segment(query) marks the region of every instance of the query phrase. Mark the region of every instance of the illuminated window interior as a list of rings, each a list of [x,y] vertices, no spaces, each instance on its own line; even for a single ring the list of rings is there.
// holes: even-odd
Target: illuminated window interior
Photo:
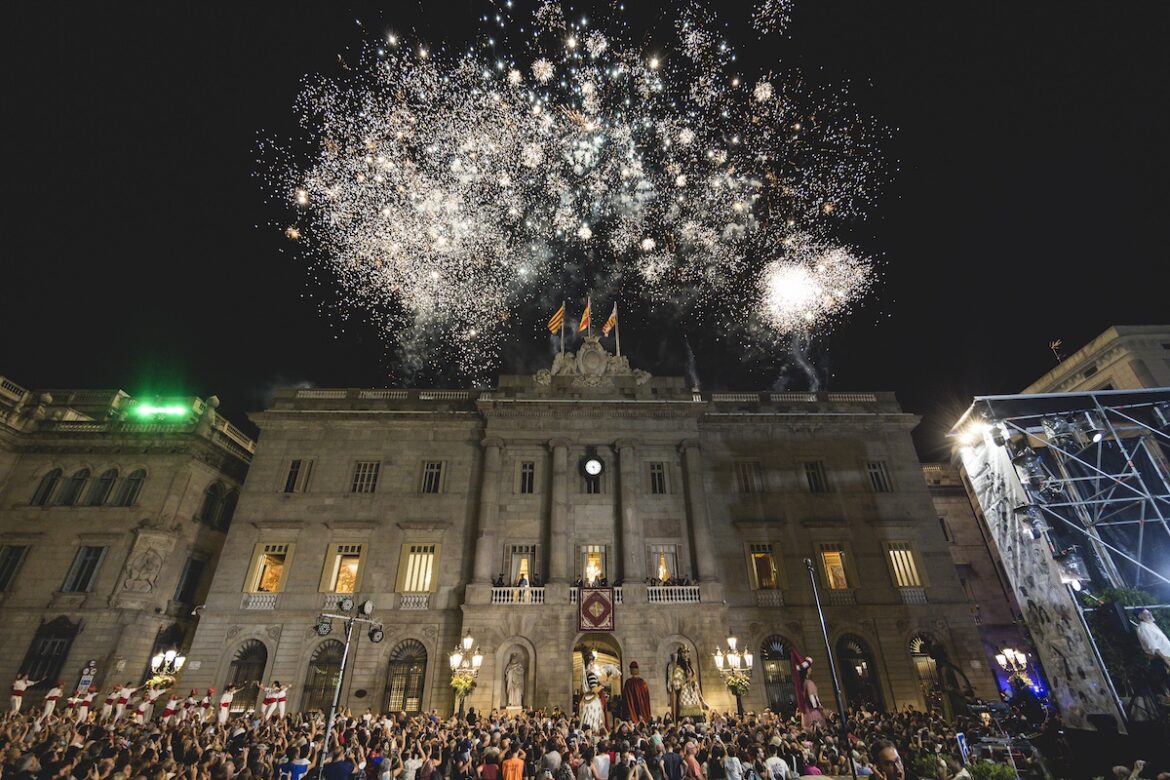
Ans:
[[[605,547],[601,545],[586,545],[583,550],[583,579],[586,584],[592,583],[605,577],[606,561]]]
[[[839,546],[832,546],[827,549],[822,549],[821,554],[826,581],[829,588],[835,590],[849,589],[845,566],[845,552]]]
[[[650,566],[651,576],[664,583],[669,583],[680,575],[677,562],[677,545],[650,545]]]
[[[888,547],[888,553],[896,584],[898,588],[921,587],[921,579],[918,572],[910,542],[889,542]]]
[[[361,559],[361,545],[336,545],[337,552],[333,557],[330,578],[330,590],[339,593],[352,593],[356,591]]]
[[[757,589],[770,590],[779,588],[777,568],[771,544],[751,544],[749,548],[753,572]]]
[[[278,592],[281,588],[287,556],[287,552],[283,550],[279,552],[262,552],[257,568],[255,591],[260,592]]]
[[[526,579],[529,585],[533,585],[533,575],[535,571],[535,562],[537,549],[535,545],[512,545],[509,550],[510,556],[509,572],[511,577],[509,585],[518,586],[521,579]]]
[[[402,592],[412,593],[430,592],[435,562],[435,545],[409,545],[405,560],[405,569],[402,581]]]

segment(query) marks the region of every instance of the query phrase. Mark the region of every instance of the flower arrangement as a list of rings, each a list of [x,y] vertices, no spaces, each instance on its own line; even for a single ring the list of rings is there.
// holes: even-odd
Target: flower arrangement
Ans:
[[[750,690],[750,678],[741,672],[730,675],[727,679],[725,683],[732,694],[739,697],[746,696]]]
[[[462,698],[467,696],[476,686],[476,679],[463,675],[456,675],[452,677],[450,685],[457,698]]]

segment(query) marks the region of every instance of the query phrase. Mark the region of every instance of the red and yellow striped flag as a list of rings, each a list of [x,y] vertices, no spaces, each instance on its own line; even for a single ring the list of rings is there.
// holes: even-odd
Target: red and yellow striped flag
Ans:
[[[578,333],[584,332],[588,330],[590,326],[591,306],[591,302],[588,301],[578,326]]]
[[[608,336],[613,329],[613,328],[617,326],[618,318],[618,309],[616,301],[611,314],[602,327],[602,332],[603,336]]]
[[[549,331],[554,334],[561,330],[564,322],[565,314],[565,305],[563,302],[562,305],[549,320],[547,326]]]

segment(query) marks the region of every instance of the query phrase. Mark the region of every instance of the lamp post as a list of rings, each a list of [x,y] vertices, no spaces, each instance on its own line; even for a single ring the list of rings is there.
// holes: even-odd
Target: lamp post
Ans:
[[[459,703],[457,713],[460,720],[463,716],[465,699],[475,685],[483,660],[482,652],[478,646],[471,652],[475,641],[469,631],[450,653],[449,662],[451,673],[451,686]]]
[[[186,661],[186,657],[175,649],[171,649],[154,656],[151,660],[151,669],[154,676],[158,678],[166,678],[173,682]]]
[[[996,662],[1009,676],[1009,681],[1017,677],[1021,678],[1025,683],[1030,684],[1031,682],[1027,673],[1028,667],[1028,659],[1025,653],[1009,647],[1003,649],[995,655]]]
[[[323,777],[325,758],[330,755],[331,740],[341,693],[341,689],[349,654],[354,624],[360,623],[370,625],[368,636],[372,643],[379,643],[384,639],[384,633],[382,623],[369,617],[374,609],[372,601],[367,600],[355,609],[355,601],[347,595],[339,600],[337,606],[342,614],[322,612],[315,627],[318,636],[326,636],[331,632],[333,619],[343,621],[345,636],[344,646],[326,729],[324,745],[320,760],[319,777]]]
[[[848,740],[848,720],[842,701],[840,685],[836,664],[829,639],[826,621],[820,599],[816,573],[813,562],[811,558],[805,558],[804,563],[809,575],[815,604],[817,610],[827,657],[829,662],[829,670],[840,720],[840,744],[846,747],[850,744]],[[852,751],[846,751],[849,756],[851,777],[855,780],[858,776],[855,762],[852,755]],[[795,684],[801,684],[800,680],[795,680]]]
[[[728,636],[726,641],[728,649],[726,654],[718,646],[714,655],[715,664],[729,691],[735,696],[738,716],[742,717],[744,713],[742,697],[750,691],[750,681],[754,658],[752,653],[748,651],[740,652],[737,648],[737,639],[733,636]]]

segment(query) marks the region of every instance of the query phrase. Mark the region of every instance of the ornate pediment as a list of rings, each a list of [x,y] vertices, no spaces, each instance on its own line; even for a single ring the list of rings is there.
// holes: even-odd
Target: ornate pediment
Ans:
[[[648,372],[638,369],[632,369],[627,358],[623,356],[611,355],[599,342],[599,338],[595,336],[586,336],[584,345],[576,352],[560,352],[555,356],[551,369],[542,369],[535,374],[534,378],[537,383],[546,386],[551,385],[554,377],[569,377],[571,386],[602,389],[613,387],[615,378],[622,377],[631,377],[636,385],[642,385],[652,377]]]

